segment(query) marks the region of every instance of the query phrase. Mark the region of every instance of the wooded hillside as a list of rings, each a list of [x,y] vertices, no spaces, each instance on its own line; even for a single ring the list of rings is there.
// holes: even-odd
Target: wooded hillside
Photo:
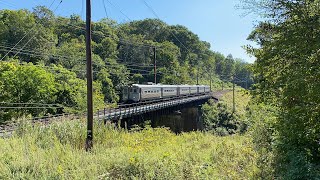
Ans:
[[[210,77],[213,81],[213,87],[220,87],[221,81],[231,81],[233,74],[239,79],[249,79],[251,84],[249,65],[242,60],[233,58],[231,54],[226,57],[219,53],[211,50],[209,42],[201,41],[198,36],[182,25],[169,25],[158,19],[148,19],[120,24],[110,19],[103,19],[92,24],[94,85],[95,101],[95,107],[103,107],[105,103],[118,102],[122,86],[132,83],[154,82],[154,47],[156,51],[157,77],[158,83],[171,84],[196,84],[197,74],[199,78],[199,84],[209,84]],[[0,101],[5,107],[17,103],[58,104],[54,107],[63,107],[65,112],[83,111],[85,106],[85,22],[77,15],[66,17],[55,16],[47,7],[38,6],[31,12],[27,10],[0,10],[0,89]],[[0,119],[8,119],[30,114],[34,116],[58,112],[57,108],[46,109],[46,108],[29,110],[5,109],[0,110]],[[246,86],[242,81],[239,85]]]

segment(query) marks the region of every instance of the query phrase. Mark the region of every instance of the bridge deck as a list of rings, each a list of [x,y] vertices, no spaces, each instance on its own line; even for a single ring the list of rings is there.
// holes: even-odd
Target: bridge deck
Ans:
[[[221,96],[229,90],[225,91],[219,91],[195,95],[191,95],[178,97],[174,97],[163,99],[153,100],[136,103],[130,104],[121,104],[114,108],[106,108],[95,113],[95,119],[104,120],[111,120],[124,118],[133,116],[134,115],[142,114],[162,109],[180,105],[206,99],[212,98],[217,102]],[[61,114],[52,116],[48,116],[30,119],[32,123],[38,123],[46,125],[54,121],[66,119],[63,117],[67,117],[67,119],[74,120],[83,118],[87,113],[81,113],[80,115],[72,114]],[[0,137],[4,137],[3,136],[5,132],[12,132],[16,128],[18,123],[8,123],[0,126]]]
[[[133,116],[134,115],[142,114],[153,111],[166,108],[188,103],[205,99],[213,98],[211,93],[203,93],[205,94],[178,97],[174,97],[163,99],[153,100],[136,103],[119,105],[117,108],[100,110],[97,113],[95,117],[98,119],[110,120],[115,119],[120,119]]]

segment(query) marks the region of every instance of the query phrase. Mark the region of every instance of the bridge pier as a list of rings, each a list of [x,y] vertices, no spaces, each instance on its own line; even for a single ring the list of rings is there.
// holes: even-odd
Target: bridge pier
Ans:
[[[183,131],[187,131],[202,130],[203,128],[203,123],[201,117],[201,105],[206,101],[198,101],[198,102],[176,105],[178,106],[169,107],[147,112],[144,114],[139,114],[129,117],[121,119],[121,127],[130,129],[133,125],[137,125],[142,126],[145,121],[150,120],[152,127],[163,127],[161,126],[169,127],[173,132],[179,133]]]
[[[203,123],[201,117],[201,105],[208,101],[208,100],[213,97],[209,94],[203,94],[199,96],[177,97],[149,101],[130,104],[124,104],[120,105],[116,108],[111,110],[107,113],[103,112],[103,118],[106,118],[118,124],[116,126],[130,129],[134,124],[144,127],[146,121],[151,120],[151,126],[154,127],[164,126],[169,127],[175,132],[199,130],[203,130]],[[216,98],[212,98],[216,100]],[[99,112],[98,117],[99,119]]]

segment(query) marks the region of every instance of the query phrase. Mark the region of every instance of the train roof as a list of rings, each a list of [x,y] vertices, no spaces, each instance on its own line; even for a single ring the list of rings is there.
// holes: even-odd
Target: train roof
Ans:
[[[166,87],[196,87],[200,86],[204,87],[206,85],[173,85],[157,84],[153,85],[139,84],[133,84],[131,85],[136,87],[143,88],[149,88],[156,87],[154,88],[159,87],[157,88]]]
[[[157,84],[153,85],[139,84],[132,84],[132,86],[134,86],[142,88],[146,88],[159,87],[159,88],[162,87],[177,87],[177,85],[167,85]]]

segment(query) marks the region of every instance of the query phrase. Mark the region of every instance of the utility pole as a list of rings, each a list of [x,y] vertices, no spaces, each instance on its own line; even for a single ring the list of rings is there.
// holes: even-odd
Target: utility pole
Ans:
[[[93,94],[93,87],[92,83],[93,79],[92,68],[92,59],[91,38],[91,0],[86,0],[86,60],[87,66],[86,70],[87,78],[87,131],[86,148],[85,146],[87,152],[88,151],[93,147]]]
[[[157,84],[157,75],[156,62],[156,47],[153,48],[154,54],[154,83]]]
[[[245,83],[246,91],[248,88],[248,83],[246,78]]]
[[[245,83],[246,89],[247,91],[248,89],[248,81],[249,77],[247,72],[246,77]]]
[[[233,76],[233,114],[235,111],[235,76]]]
[[[197,85],[199,85],[199,81],[198,83],[199,79],[199,64],[197,67]]]
[[[210,71],[210,91],[212,91],[212,73]]]

